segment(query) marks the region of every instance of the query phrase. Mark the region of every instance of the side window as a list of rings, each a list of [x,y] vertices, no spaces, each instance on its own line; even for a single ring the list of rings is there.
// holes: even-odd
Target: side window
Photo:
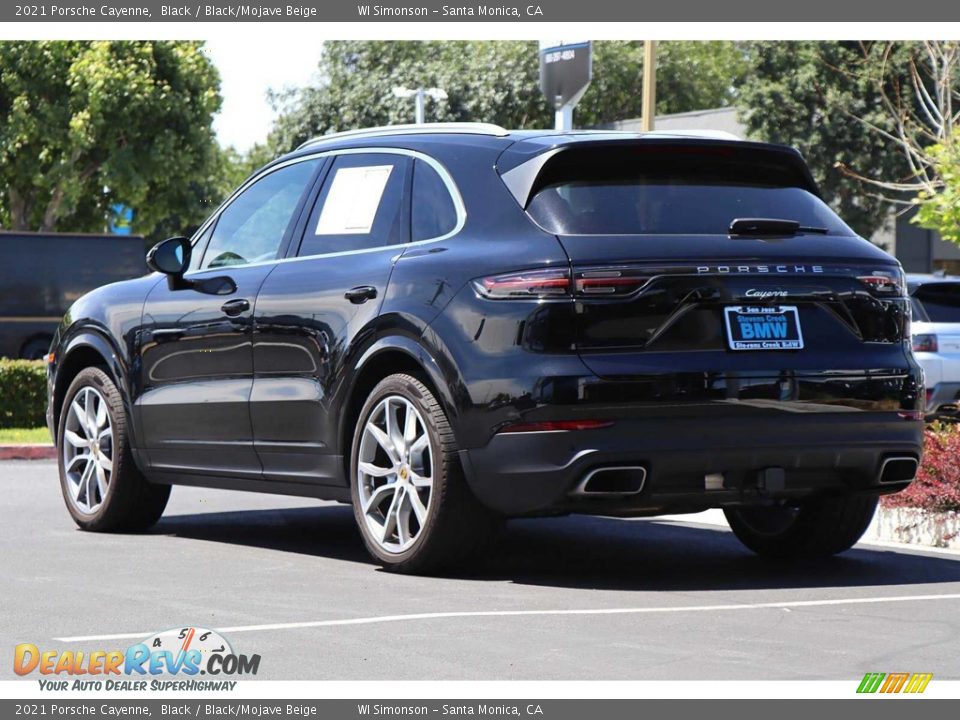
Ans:
[[[192,271],[200,269],[202,259],[207,245],[217,221],[213,221],[207,227],[199,238],[194,242],[192,250],[189,268],[188,270]]]
[[[328,174],[307,224],[298,255],[305,256],[373,248],[404,243],[408,241],[408,223],[405,207],[410,159],[400,155],[371,153],[342,155],[336,158]]]
[[[447,234],[455,228],[457,221],[457,212],[449,190],[436,170],[427,163],[419,159],[415,161],[413,181],[411,218],[412,236],[413,241],[433,239]]]
[[[265,261],[276,258],[285,234],[303,194],[320,161],[316,159],[296,163],[269,173],[242,192],[219,216],[199,269],[239,265]]]

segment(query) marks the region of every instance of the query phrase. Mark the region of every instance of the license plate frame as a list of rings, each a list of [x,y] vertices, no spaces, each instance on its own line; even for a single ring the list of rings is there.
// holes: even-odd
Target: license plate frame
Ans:
[[[734,351],[795,351],[803,349],[804,344],[798,309],[796,306],[759,306],[740,305],[724,307],[724,316],[728,348]]]

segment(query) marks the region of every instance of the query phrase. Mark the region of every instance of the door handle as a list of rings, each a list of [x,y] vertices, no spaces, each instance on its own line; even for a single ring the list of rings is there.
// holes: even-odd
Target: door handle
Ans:
[[[361,304],[370,299],[373,299],[377,297],[377,291],[375,287],[371,286],[359,286],[349,290],[345,293],[344,297],[354,304]]]
[[[235,317],[250,310],[250,302],[246,299],[235,299],[225,303],[220,307],[223,313],[230,317]]]

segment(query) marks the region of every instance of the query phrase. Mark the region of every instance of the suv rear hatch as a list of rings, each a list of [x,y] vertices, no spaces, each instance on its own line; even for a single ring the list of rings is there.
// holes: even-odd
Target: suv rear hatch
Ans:
[[[528,146],[501,158],[502,178],[535,223],[557,236],[571,261],[571,290],[576,298],[576,347],[590,370],[605,378],[712,373],[779,377],[784,374],[875,375],[901,374],[908,365],[903,342],[909,318],[899,263],[849,229],[820,198],[801,156],[791,149],[753,143],[669,138],[572,142],[535,153]]]

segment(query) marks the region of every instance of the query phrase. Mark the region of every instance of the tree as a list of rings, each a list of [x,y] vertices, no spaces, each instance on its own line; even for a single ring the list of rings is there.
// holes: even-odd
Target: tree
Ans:
[[[354,128],[411,122],[413,110],[411,101],[392,97],[392,87],[442,87],[449,99],[428,105],[427,114],[432,121],[488,121],[512,128],[550,127],[553,123],[553,110],[539,90],[538,44],[531,42],[416,42],[334,41],[326,43],[319,69],[320,84],[275,97],[281,115],[269,143],[276,152],[285,152],[311,136]],[[743,55],[734,44],[718,42],[661,42],[658,69],[659,112],[676,112],[728,105],[734,100],[733,80],[745,70]],[[585,127],[640,115],[643,47],[641,42],[594,42],[594,79],[574,114],[577,126]]]
[[[755,42],[744,45],[749,66],[737,83],[742,116],[751,137],[797,147],[805,156],[825,198],[854,229],[868,237],[888,219],[891,209],[890,200],[865,184],[864,177],[899,182],[911,174],[900,149],[882,133],[894,130],[893,122],[884,106],[883,93],[909,101],[904,95],[912,45],[854,42]]]
[[[898,205],[916,206],[918,210],[911,220],[925,227],[938,231],[943,238],[960,244],[960,143],[955,135],[960,128],[960,43],[953,41],[926,41],[910,45],[906,59],[906,80],[899,66],[887,61],[897,53],[897,43],[887,43],[883,50],[884,63],[873,79],[888,122],[880,126],[873,119],[852,114],[868,128],[900,151],[909,169],[909,176],[901,180],[885,177],[858,177]]]
[[[201,42],[88,42],[70,41],[24,42],[0,42],[0,219],[1,226],[17,230],[102,231],[111,206],[119,204],[134,208],[133,229],[148,234],[165,219],[176,215],[185,223],[194,222],[209,210],[202,200],[218,188],[223,162],[211,128],[213,114],[220,108],[219,74],[202,51]]]

